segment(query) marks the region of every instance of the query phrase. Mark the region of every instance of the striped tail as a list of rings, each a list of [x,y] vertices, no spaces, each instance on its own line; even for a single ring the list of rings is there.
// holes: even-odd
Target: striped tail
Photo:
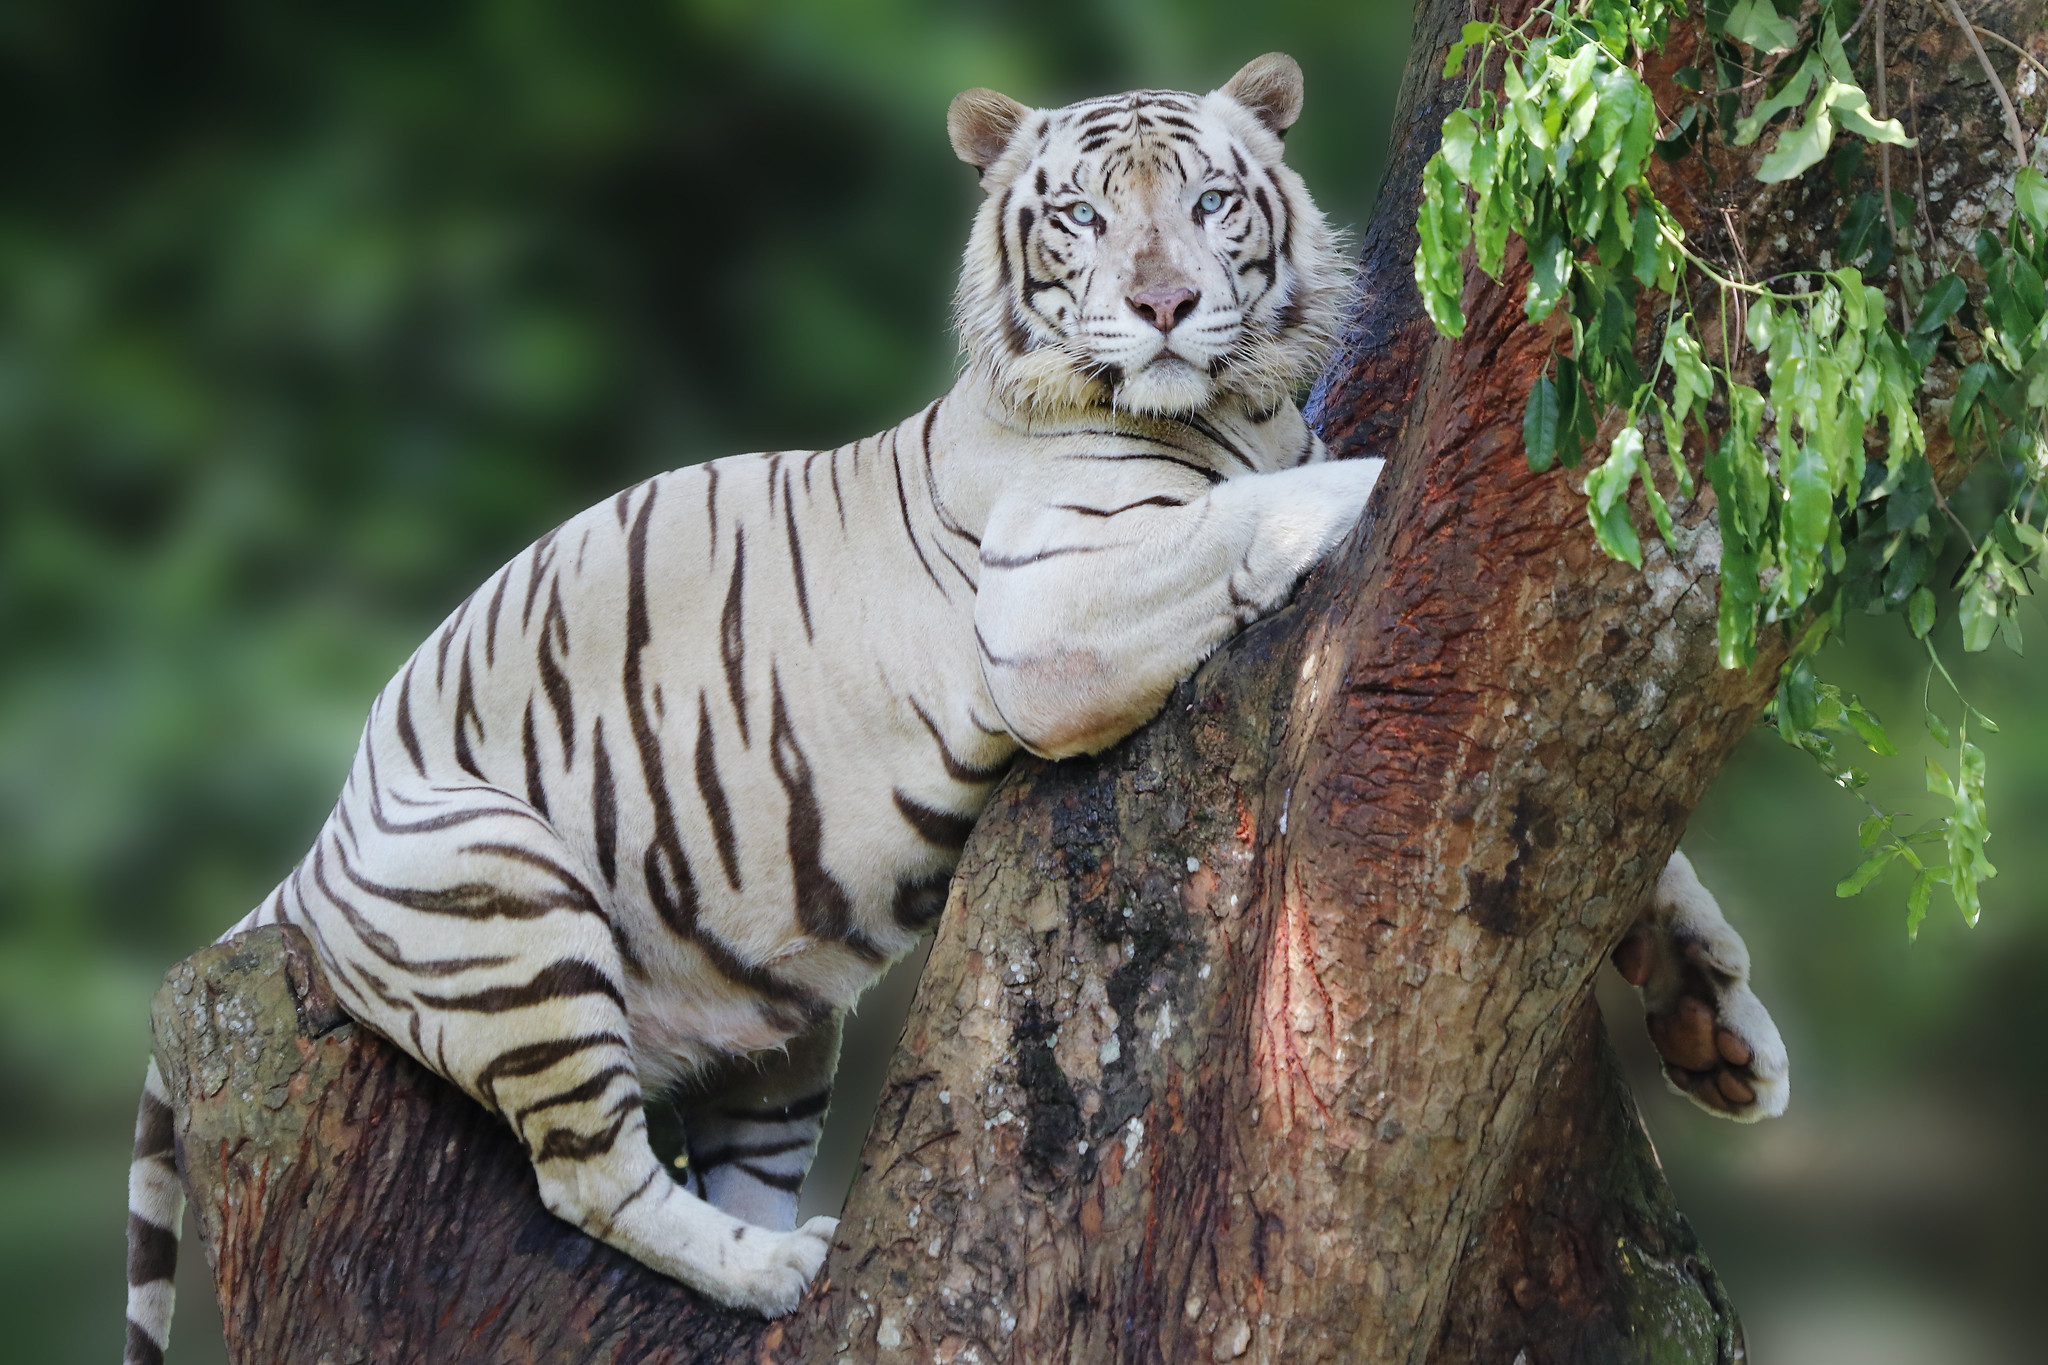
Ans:
[[[176,1296],[173,1279],[185,1196],[174,1163],[173,1115],[168,1092],[154,1059],[148,1067],[139,1110],[129,1181],[127,1237],[127,1323],[123,1365],[162,1365]]]

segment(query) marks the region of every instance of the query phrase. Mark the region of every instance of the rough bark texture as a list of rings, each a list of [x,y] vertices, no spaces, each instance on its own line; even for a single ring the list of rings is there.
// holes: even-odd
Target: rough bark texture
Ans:
[[[1176,694],[1160,721],[1098,761],[1027,766],[1006,783],[969,844],[825,1279],[799,1314],[770,1328],[735,1320],[547,1219],[508,1138],[473,1107],[357,1029],[252,946],[211,950],[175,974],[159,1004],[159,1047],[178,1102],[181,1145],[239,1360],[647,1360],[1497,1362],[1735,1360],[1743,1355],[1733,1311],[1670,1200],[1598,1036],[1588,992],[1598,961],[1629,924],[1703,791],[1769,695],[1773,650],[1752,674],[1722,672],[1714,659],[1716,540],[1709,504],[1676,502],[1677,549],[1651,544],[1641,573],[1595,550],[1574,479],[1528,473],[1518,438],[1523,399],[1552,337],[1522,319],[1519,286],[1471,285],[1465,339],[1441,341],[1422,318],[1409,280],[1416,182],[1450,98],[1437,74],[1466,0],[1421,0],[1396,126],[1403,130],[1364,249],[1365,304],[1313,407],[1334,450],[1389,455],[1389,471],[1359,533],[1286,612],[1246,633]],[[1946,240],[1972,233],[2012,155],[1988,80],[1934,6],[1891,5],[1891,102],[1924,144],[1893,161],[1894,184],[1912,194],[1928,167],[1930,228]],[[1761,188],[1748,176],[1764,145],[1685,164],[1664,186],[1696,244],[1754,278],[1815,262],[1847,205],[1830,183]],[[2048,55],[2042,0],[1965,4],[1974,20]],[[1694,28],[1649,73],[1669,107],[1668,71],[1698,61]]]

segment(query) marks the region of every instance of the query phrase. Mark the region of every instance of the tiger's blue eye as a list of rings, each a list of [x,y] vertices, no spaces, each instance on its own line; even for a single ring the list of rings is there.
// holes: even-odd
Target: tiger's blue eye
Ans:
[[[1085,202],[1073,204],[1067,211],[1070,217],[1077,223],[1085,226],[1093,224],[1098,216],[1093,206]]]
[[[1213,214],[1219,211],[1223,205],[1223,195],[1218,191],[1213,189],[1204,193],[1198,202],[1201,212],[1206,215]]]

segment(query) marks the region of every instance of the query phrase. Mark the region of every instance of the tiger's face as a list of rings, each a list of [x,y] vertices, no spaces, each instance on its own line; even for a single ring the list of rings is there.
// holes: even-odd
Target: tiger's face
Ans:
[[[969,90],[954,100],[948,128],[960,158],[980,168],[986,196],[970,238],[955,307],[963,347],[1000,399],[1019,409],[1111,407],[1161,417],[1192,414],[1235,394],[1260,410],[1276,406],[1314,376],[1332,343],[1348,293],[1350,271],[1299,177],[1283,163],[1281,136],[1300,111],[1301,75],[1292,58],[1269,53],[1209,95],[1144,90],[1048,110],[1031,110],[990,90]]]

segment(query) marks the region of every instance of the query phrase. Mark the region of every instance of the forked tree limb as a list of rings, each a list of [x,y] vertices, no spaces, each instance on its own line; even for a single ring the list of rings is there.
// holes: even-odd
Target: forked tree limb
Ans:
[[[1027,765],[1003,785],[964,858],[824,1281],[797,1315],[771,1326],[719,1311],[547,1216],[512,1139],[479,1109],[336,1012],[282,931],[206,951],[175,971],[157,1008],[158,1048],[177,1107],[180,1148],[239,1362],[402,1361],[1351,1362],[1578,1361],[1739,1358],[1735,1316],[1663,1186],[1596,1036],[1587,994],[1598,961],[1627,926],[1705,788],[1769,695],[1773,646],[1752,675],[1714,664],[1716,541],[1708,504],[1676,501],[1677,551],[1651,545],[1640,573],[1595,550],[1574,478],[1528,473],[1518,438],[1523,399],[1554,338],[1522,319],[1519,281],[1468,286],[1466,337],[1445,342],[1422,319],[1408,276],[1419,173],[1455,95],[1437,74],[1467,0],[1421,0],[1395,127],[1402,130],[1364,247],[1364,307],[1317,394],[1316,414],[1334,450],[1391,457],[1367,522],[1289,610],[1249,631],[1178,692],[1156,724],[1097,761]],[[1939,10],[1891,13],[1888,50],[1945,193],[1930,215],[1949,250],[1994,211],[2004,129],[1966,44]],[[1761,188],[1750,177],[1762,145],[1662,172],[1692,241],[1756,278],[1815,263],[1847,204],[1827,176]],[[2043,51],[2043,3],[1966,3],[1971,20]],[[1695,22],[1648,71],[1662,105],[1678,107],[1670,71],[1704,62]]]

